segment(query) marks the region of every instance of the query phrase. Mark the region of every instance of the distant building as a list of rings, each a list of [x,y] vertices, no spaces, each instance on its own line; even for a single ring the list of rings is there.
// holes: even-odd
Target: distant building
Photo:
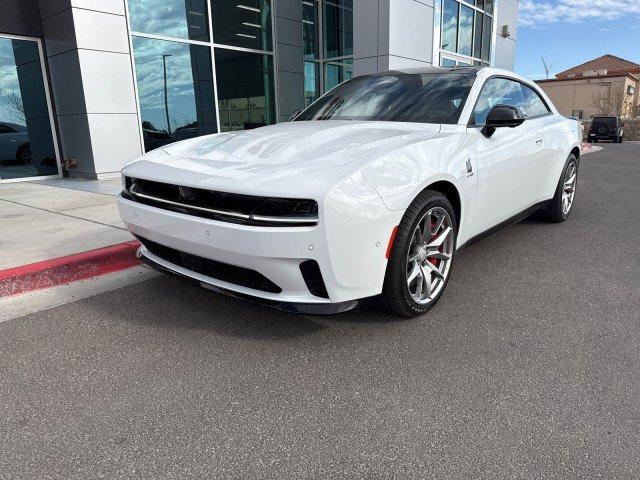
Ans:
[[[536,81],[545,91],[562,114],[573,116],[585,120],[589,120],[596,115],[615,115],[625,118],[634,118],[640,116],[640,64],[636,63],[611,55],[605,55],[558,73],[554,79]]]

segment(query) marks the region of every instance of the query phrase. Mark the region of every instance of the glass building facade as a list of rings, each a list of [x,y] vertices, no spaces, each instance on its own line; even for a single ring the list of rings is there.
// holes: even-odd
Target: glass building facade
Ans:
[[[68,0],[22,0],[10,3],[0,18],[0,182],[68,173],[87,178],[115,177],[123,166],[145,152],[177,141],[213,133],[246,130],[289,120],[291,114],[307,106],[333,87],[355,75],[418,66],[493,65],[512,69],[515,49],[515,32],[518,0],[437,0],[433,2],[388,0],[163,0],[130,0],[83,2]]]
[[[436,0],[441,2],[440,59],[440,65],[444,67],[480,65],[489,65],[492,41],[492,26],[494,10],[494,0]]]
[[[146,151],[178,140],[211,133],[248,129],[276,123],[272,3],[268,0],[128,0],[131,33],[144,145]]]

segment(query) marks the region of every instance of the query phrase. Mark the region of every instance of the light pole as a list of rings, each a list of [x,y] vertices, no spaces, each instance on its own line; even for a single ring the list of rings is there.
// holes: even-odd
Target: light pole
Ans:
[[[168,102],[167,79],[166,58],[172,56],[171,54],[162,54],[163,66],[164,91],[164,99],[165,111],[167,126],[167,130],[170,135],[171,133],[170,121],[169,114]]]

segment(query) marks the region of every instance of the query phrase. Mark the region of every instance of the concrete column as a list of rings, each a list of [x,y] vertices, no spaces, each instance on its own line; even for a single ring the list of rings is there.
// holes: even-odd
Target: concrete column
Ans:
[[[274,2],[275,10],[276,70],[278,95],[279,115],[278,121],[287,121],[292,112],[304,108],[304,76],[302,11],[301,0],[278,0]]]
[[[519,0],[497,0],[495,5],[496,13],[494,20],[493,33],[493,45],[491,65],[500,68],[511,70],[514,68],[517,33]],[[508,37],[502,37],[503,28],[506,24],[509,33]]]
[[[385,70],[427,66],[432,65],[433,55],[433,30],[434,0],[354,0],[354,74],[359,75]]]
[[[40,0],[40,10],[53,97],[63,159],[70,157],[77,159],[78,168],[69,172],[74,176],[97,178],[117,175],[121,167],[142,153],[130,50],[125,14],[124,0]]]

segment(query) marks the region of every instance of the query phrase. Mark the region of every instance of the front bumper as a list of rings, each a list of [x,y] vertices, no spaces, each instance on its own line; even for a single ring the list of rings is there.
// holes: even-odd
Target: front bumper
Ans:
[[[335,314],[345,312],[353,309],[368,299],[364,299],[333,303],[326,302],[320,303],[308,303],[288,302],[261,297],[237,291],[237,286],[226,288],[220,285],[225,282],[217,282],[211,278],[169,263],[155,256],[143,246],[137,250],[137,256],[142,262],[158,271],[178,278],[183,281],[221,294],[260,304],[291,313],[308,314]]]
[[[135,202],[119,196],[117,200],[120,214],[126,226],[134,235],[177,251],[257,272],[281,288],[279,292],[259,290],[211,277],[201,270],[191,271],[188,264],[177,264],[157,255],[153,248],[141,247],[139,257],[152,267],[181,277],[208,289],[259,302],[285,310],[312,313],[334,313],[355,307],[360,299],[374,296],[380,293],[386,265],[385,246],[374,237],[364,247],[354,248],[349,242],[360,246],[371,228],[371,221],[360,224],[349,218],[348,223],[335,226],[336,233],[327,240],[327,224],[336,224],[336,213],[317,226],[289,227],[259,227],[225,222],[183,214]],[[312,294],[303,276],[300,265],[307,260],[316,260],[326,289],[326,298]],[[391,228],[386,225],[380,229],[384,237]]]

